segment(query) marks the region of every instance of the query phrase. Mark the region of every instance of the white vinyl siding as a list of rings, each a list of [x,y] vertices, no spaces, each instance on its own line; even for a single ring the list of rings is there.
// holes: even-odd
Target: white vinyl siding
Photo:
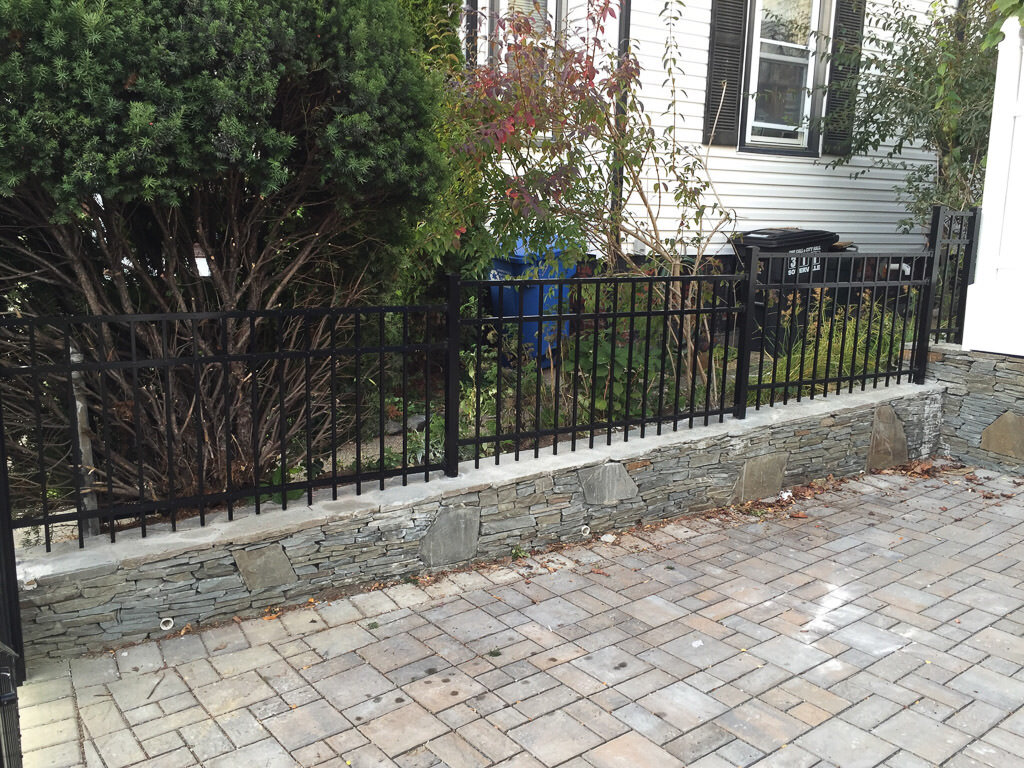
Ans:
[[[870,164],[865,158],[849,166],[831,169],[815,158],[745,152],[722,146],[701,145],[710,35],[711,0],[688,0],[674,32],[679,47],[678,64],[683,73],[676,79],[676,135],[681,142],[695,146],[705,158],[709,176],[724,206],[736,215],[730,231],[745,231],[767,227],[788,226],[835,231],[842,241],[852,241],[863,250],[917,250],[924,246],[924,233],[900,234],[899,221],[907,216],[892,189],[903,180],[903,171],[874,170],[856,179],[850,177],[853,172]],[[643,96],[648,113],[655,116],[655,122],[663,128],[671,118],[662,114],[670,101],[662,63],[667,31],[659,14],[663,4],[662,0],[633,0],[631,35],[642,69]],[[907,160],[925,162],[930,158],[924,153],[910,153]],[[915,4],[927,7],[926,0],[915,0]]]

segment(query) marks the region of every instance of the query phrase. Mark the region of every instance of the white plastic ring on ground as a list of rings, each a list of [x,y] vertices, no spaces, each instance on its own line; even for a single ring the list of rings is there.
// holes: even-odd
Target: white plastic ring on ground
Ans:
[[[591,528],[587,525],[583,525],[581,529],[581,535],[585,536],[589,536],[591,532]]]
[[[174,625],[174,619],[169,617],[160,619],[160,629],[163,631],[168,631],[172,629]]]

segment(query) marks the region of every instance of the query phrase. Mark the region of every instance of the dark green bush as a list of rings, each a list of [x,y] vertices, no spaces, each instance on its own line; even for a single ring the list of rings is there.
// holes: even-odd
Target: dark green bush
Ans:
[[[374,278],[388,278],[391,265],[378,258],[407,236],[420,213],[442,186],[436,133],[437,91],[417,52],[418,38],[396,0],[178,0],[56,0],[0,0],[0,248],[5,252],[0,277],[10,287],[49,283],[63,308],[92,312],[266,306],[355,285],[368,265]],[[206,255],[214,275],[207,281],[198,277],[194,254]]]

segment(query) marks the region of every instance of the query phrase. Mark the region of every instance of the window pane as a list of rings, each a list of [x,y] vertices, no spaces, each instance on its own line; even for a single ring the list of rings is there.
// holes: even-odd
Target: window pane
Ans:
[[[812,10],[812,0],[763,0],[760,37],[764,39],[780,41],[805,46],[809,45],[809,40]]]
[[[783,141],[788,144],[801,146],[805,146],[804,142],[805,136],[800,131],[770,128],[754,125],[751,130],[751,134],[752,138],[779,142]]]
[[[531,17],[534,22],[542,24],[545,22],[547,15],[547,0],[511,0],[509,7],[510,12],[515,13],[520,13]]]
[[[805,56],[801,58],[777,56],[769,54],[761,57],[758,72],[758,83],[755,102],[754,122],[797,127],[803,123],[805,113],[806,85],[808,63]]]

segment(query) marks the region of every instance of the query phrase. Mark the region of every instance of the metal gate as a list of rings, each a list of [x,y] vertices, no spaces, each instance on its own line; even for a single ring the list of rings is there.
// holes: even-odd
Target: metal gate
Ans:
[[[3,424],[2,409],[0,409],[0,768],[21,768],[20,737],[18,720],[17,687],[25,678],[23,647],[14,547],[7,463]]]
[[[929,237],[929,248],[933,250],[938,262],[930,332],[935,343],[944,342],[958,344],[962,342],[968,285],[974,282],[974,272],[980,214],[980,208],[973,208],[967,211],[957,211],[944,206],[934,206]]]
[[[17,669],[20,657],[4,644],[0,642],[0,768],[21,768],[22,764],[21,756],[17,688]]]

